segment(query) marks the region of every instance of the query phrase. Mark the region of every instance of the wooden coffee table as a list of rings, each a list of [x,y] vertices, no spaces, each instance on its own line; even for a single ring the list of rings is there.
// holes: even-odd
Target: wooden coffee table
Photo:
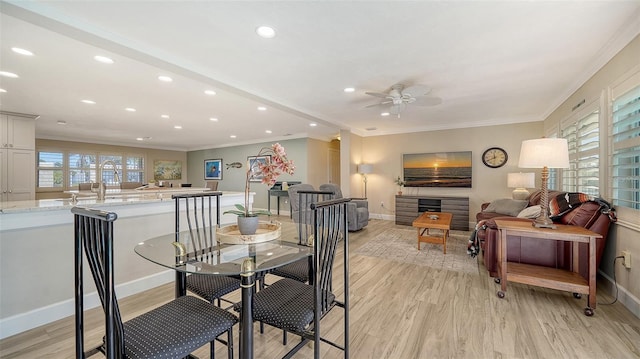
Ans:
[[[421,242],[437,244],[443,244],[443,253],[446,254],[446,243],[449,233],[452,216],[452,213],[436,212],[424,212],[421,216],[414,220],[412,226],[417,227],[418,241],[418,250],[420,250],[420,244]],[[429,229],[437,229],[442,230],[442,236],[429,236]]]

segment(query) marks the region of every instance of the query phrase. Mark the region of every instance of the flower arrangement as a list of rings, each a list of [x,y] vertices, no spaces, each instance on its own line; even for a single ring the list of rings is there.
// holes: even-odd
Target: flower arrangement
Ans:
[[[262,156],[271,155],[271,160],[268,164],[256,161],[250,165],[246,172],[244,198],[244,205],[240,204],[235,204],[236,210],[228,210],[223,213],[237,214],[240,217],[255,217],[259,215],[270,215],[270,211],[264,210],[249,211],[249,206],[250,180],[258,175],[262,175],[261,183],[273,186],[280,175],[284,173],[293,174],[295,169],[293,161],[288,159],[284,147],[277,142],[270,147],[264,147],[258,152],[257,156]]]
[[[395,183],[399,186],[402,187],[407,183],[401,179],[399,175],[396,180],[395,179]]]

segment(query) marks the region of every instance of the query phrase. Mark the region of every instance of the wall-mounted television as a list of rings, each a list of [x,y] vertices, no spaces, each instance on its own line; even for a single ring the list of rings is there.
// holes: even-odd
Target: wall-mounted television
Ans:
[[[461,152],[441,152],[429,153],[403,154],[403,175],[406,187],[455,187],[472,188],[472,151],[463,151]]]

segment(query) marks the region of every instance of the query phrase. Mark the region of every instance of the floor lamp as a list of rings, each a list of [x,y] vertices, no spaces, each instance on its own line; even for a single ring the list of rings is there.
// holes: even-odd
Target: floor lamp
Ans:
[[[368,174],[372,173],[373,167],[371,164],[360,164],[357,169],[359,174],[360,173],[363,177],[364,185],[364,198],[367,198],[367,174]]]
[[[526,140],[522,142],[518,167],[523,168],[542,168],[541,178],[542,182],[542,191],[540,203],[541,203],[541,211],[539,216],[534,220],[533,226],[541,228],[556,228],[549,216],[548,182],[549,172],[549,168],[569,168],[568,144],[566,139],[548,138],[542,138],[540,139]]]

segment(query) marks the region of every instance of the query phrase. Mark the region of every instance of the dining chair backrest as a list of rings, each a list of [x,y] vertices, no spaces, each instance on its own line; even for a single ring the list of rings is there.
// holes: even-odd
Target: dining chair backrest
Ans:
[[[206,188],[207,188],[212,191],[217,191],[219,183],[219,181],[207,181],[206,184]]]
[[[122,357],[124,353],[124,334],[123,325],[114,288],[113,243],[113,222],[118,218],[115,213],[80,207],[74,207],[70,210],[74,214],[75,264],[75,311],[76,333],[76,357],[84,358],[83,317],[83,247],[105,314],[105,352],[110,353],[116,353],[116,357]]]
[[[346,240],[348,235],[345,224],[347,220],[347,205],[350,201],[349,197],[340,199],[328,200],[312,204],[310,205],[313,212],[314,232],[314,255],[313,260],[314,282],[316,296],[316,318],[322,318],[327,311],[332,307],[333,301],[329,295],[332,290],[332,282],[334,261],[338,244],[341,240]],[[348,246],[345,242],[345,252]],[[344,263],[347,268],[349,263]]]
[[[141,182],[121,182],[120,184],[120,188],[123,189],[136,189],[143,186],[143,183]]]
[[[221,192],[208,192],[171,195],[175,203],[175,241],[180,243],[180,232],[185,231],[189,232],[188,244],[191,250],[186,252],[187,258],[195,258],[199,260],[203,259],[203,256],[210,252],[208,249],[216,245],[215,234],[215,230],[220,224],[221,217],[220,212],[220,200]],[[181,213],[184,209],[184,215]],[[184,237],[182,242],[185,242]]]

